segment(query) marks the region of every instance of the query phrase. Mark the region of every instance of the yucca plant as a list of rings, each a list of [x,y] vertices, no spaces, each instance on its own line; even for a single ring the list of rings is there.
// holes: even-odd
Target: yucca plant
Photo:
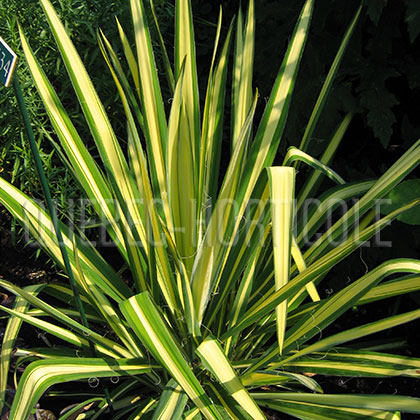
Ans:
[[[129,77],[104,34],[99,33],[99,42],[124,106],[128,134],[115,133],[80,59],[49,0],[40,0],[99,153],[99,163],[89,151],[85,139],[81,139],[21,30],[23,50],[34,81],[54,127],[65,163],[85,193],[125,263],[120,270],[107,262],[83,234],[61,223],[64,244],[89,325],[83,323],[75,304],[72,289],[64,282],[20,288],[2,279],[0,285],[17,296],[14,309],[1,308],[11,315],[4,337],[1,356],[0,392],[4,401],[12,350],[23,320],[57,338],[58,346],[16,350],[17,365],[26,367],[18,382],[9,420],[24,420],[47,389],[53,396],[55,384],[76,381],[100,384],[87,396],[82,390],[76,400],[77,405],[59,420],[85,409],[79,418],[148,419],[265,419],[268,412],[275,411],[303,419],[399,419],[401,412],[420,413],[420,399],[394,395],[325,395],[316,376],[419,377],[420,360],[384,352],[393,344],[385,342],[374,351],[359,341],[346,348],[345,344],[419,318],[420,310],[398,314],[331,335],[320,334],[325,328],[354,307],[419,289],[420,261],[408,259],[389,260],[322,300],[317,289],[330,270],[402,213],[418,203],[412,202],[377,220],[374,206],[420,162],[420,140],[415,143],[380,179],[348,184],[328,166],[352,117],[346,114],[319,161],[305,153],[346,47],[361,12],[361,7],[348,27],[307,126],[300,148],[288,149],[283,166],[272,167],[282,135],[315,0],[306,0],[260,122],[254,121],[259,96],[252,88],[254,37],[254,1],[250,0],[246,17],[240,12],[222,41],[222,18],[220,14],[202,111],[200,105],[190,0],[176,0],[174,67],[170,64],[162,36],[158,39],[165,62],[165,74],[172,97],[163,99],[142,0],[130,0],[136,50],[132,50],[127,33],[118,22]],[[62,268],[64,263],[50,217],[40,205],[0,178],[0,200]],[[231,91],[230,151],[223,149],[229,56],[234,49]],[[356,197],[361,198],[316,239],[312,240],[339,203],[349,203]],[[318,197],[318,206],[307,211],[307,200],[316,196],[323,175],[338,183]],[[296,165],[310,165],[312,171],[300,191],[295,192]],[[218,184],[221,158],[228,166]]]

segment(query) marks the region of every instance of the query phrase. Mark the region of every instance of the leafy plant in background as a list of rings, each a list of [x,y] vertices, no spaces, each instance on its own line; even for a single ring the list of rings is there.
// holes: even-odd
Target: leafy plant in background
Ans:
[[[22,33],[21,38],[28,66],[54,128],[69,171],[80,184],[125,262],[118,273],[84,236],[61,223],[65,244],[89,324],[81,325],[70,287],[63,282],[20,288],[2,279],[1,286],[17,296],[14,309],[3,308],[10,316],[2,345],[0,391],[4,399],[13,346],[23,321],[57,338],[59,346],[17,350],[17,366],[25,365],[9,414],[11,420],[24,419],[48,388],[53,396],[55,385],[75,381],[102,384],[86,398],[83,390],[76,396],[77,405],[61,416],[62,420],[84,409],[83,418],[164,419],[265,419],[265,412],[273,410],[303,419],[398,419],[400,412],[420,413],[420,399],[394,395],[325,395],[315,376],[419,377],[420,360],[388,353],[387,339],[372,352],[359,339],[420,318],[420,310],[397,314],[334,334],[322,335],[324,329],[352,308],[419,289],[420,260],[404,259],[387,261],[323,300],[316,289],[332,268],[405,211],[413,208],[419,200],[405,204],[376,221],[375,205],[420,163],[419,140],[377,180],[348,184],[328,166],[352,117],[347,113],[318,161],[305,153],[347,45],[361,12],[360,7],[348,28],[315,105],[299,148],[288,149],[282,166],[272,166],[282,136],[314,5],[312,0],[305,2],[260,122],[254,121],[259,96],[252,88],[255,22],[253,0],[245,17],[239,11],[234,37],[232,23],[223,42],[220,16],[202,113],[200,107],[191,6],[189,0],[176,1],[174,68],[170,65],[163,38],[159,37],[171,101],[167,114],[156,67],[143,2],[130,0],[136,48],[133,52],[123,27],[118,26],[134,89],[108,39],[101,33],[98,39],[123,104],[127,126],[127,148],[123,148],[116,135],[74,46],[48,0],[40,0],[100,156],[99,165],[77,131]],[[61,267],[63,262],[50,218],[40,205],[5,180],[0,178],[0,200]],[[229,51],[234,48],[231,91],[230,151],[222,150]],[[339,184],[318,197],[320,206],[307,208],[307,199],[314,197],[323,175]],[[314,169],[298,192],[295,209],[295,167],[304,164]],[[350,203],[356,196],[361,198],[328,227],[328,217],[340,203]],[[219,167],[228,164],[219,186]],[[315,235],[325,223],[327,227],[318,239]],[[70,384],[66,395],[74,394]],[[130,275],[120,273],[128,267]]]

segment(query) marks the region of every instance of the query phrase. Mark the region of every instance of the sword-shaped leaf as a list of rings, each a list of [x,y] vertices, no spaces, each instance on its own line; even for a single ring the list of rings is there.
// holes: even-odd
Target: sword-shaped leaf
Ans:
[[[127,119],[129,136],[129,150],[138,187],[141,194],[144,213],[142,221],[145,227],[145,237],[142,243],[148,247],[149,281],[149,286],[142,272],[142,257],[138,244],[134,243],[126,247],[129,249],[133,266],[131,267],[134,275],[139,278],[140,282],[139,286],[141,291],[153,290],[157,285],[152,284],[157,282],[160,290],[173,313],[175,311],[176,303],[172,274],[167,255],[163,238],[163,234],[156,206],[151,182],[149,178],[147,162],[133,116],[129,106],[126,94],[111,66],[104,48],[104,44],[101,43],[101,47],[108,62],[121,97]],[[166,200],[163,205],[168,225],[172,217],[168,213]],[[159,269],[157,271],[154,258],[155,252],[157,257],[157,261]],[[108,41],[104,38],[105,45]]]
[[[356,303],[360,305],[396,296],[407,293],[411,293],[416,292],[420,290],[420,276],[416,275],[407,275],[409,276],[404,276],[398,279],[389,281],[383,284],[378,285],[372,289]]]
[[[356,204],[352,207],[326,232],[305,252],[305,260],[309,262],[313,261],[323,254],[328,247],[348,229],[352,226],[355,221],[360,219],[366,212],[376,205],[378,200],[385,196],[388,192],[406,177],[420,162],[420,139],[419,139],[381,176],[378,180],[360,199]]]
[[[226,254],[231,247],[222,246],[226,241],[230,242],[235,236],[240,224],[241,218],[245,211],[252,193],[263,169],[271,165],[278,147],[285,124],[294,84],[307,35],[312,11],[313,1],[308,0],[303,8],[271,94],[248,157],[245,166],[241,165],[241,179],[239,183],[239,188],[233,191],[235,195],[227,195],[228,200],[234,199],[239,208],[236,212],[234,220],[227,226],[222,225],[222,230],[216,222],[208,228],[197,255],[192,278],[194,299],[196,303],[199,321],[202,321],[205,308],[208,302],[209,296],[213,293],[216,282],[214,275],[219,273],[220,266],[226,258]],[[216,208],[212,217],[217,218]],[[221,242],[219,238],[224,238]]]
[[[18,317],[9,317],[6,328],[4,332],[1,348],[0,369],[0,412],[1,412],[5,396],[12,353],[23,321]],[[18,297],[14,301],[13,309],[18,312],[23,313],[27,313],[30,305],[24,298]],[[35,295],[43,289],[46,285],[33,285],[25,287],[25,292]]]
[[[244,385],[248,387],[253,387],[253,388],[265,386],[280,385],[287,387],[288,383],[294,381],[299,383],[314,392],[318,392],[323,393],[322,389],[318,383],[313,379],[303,374],[302,375],[284,371],[273,371],[268,370],[261,372],[254,372],[241,376],[241,380]]]
[[[308,346],[303,349],[298,351],[280,362],[273,364],[273,367],[277,367],[310,353],[322,351],[365,336],[383,331],[402,324],[410,322],[419,318],[420,316],[420,310],[416,310],[387,318],[386,318],[348,330],[328,337]]]
[[[111,340],[91,330],[86,328],[74,321],[73,322],[80,332],[80,334],[75,333],[69,329],[61,327],[55,323],[45,321],[36,317],[4,307],[1,309],[11,315],[15,316],[28,323],[59,338],[64,341],[78,347],[87,348],[90,341],[94,342],[96,350],[103,355],[109,357],[132,357],[132,354],[123,347]],[[66,320],[67,317],[63,314],[62,319]],[[89,337],[89,340],[86,337]]]
[[[197,242],[196,232],[197,226],[197,218],[195,196],[197,186],[193,151],[191,141],[190,125],[192,122],[185,103],[184,94],[186,79],[186,68],[185,63],[180,71],[172,103],[168,129],[168,137],[166,154],[168,195],[174,231],[173,235],[179,252],[190,274]]]
[[[196,56],[193,23],[191,5],[191,0],[176,0],[175,33],[175,79],[178,80],[184,65],[184,76],[182,98],[185,108],[185,113],[189,121],[186,129],[189,134],[189,138],[192,160],[190,164],[194,169],[194,175],[198,174],[200,138],[200,112],[199,95],[196,62]]]
[[[108,118],[104,108],[95,90],[83,64],[75,48],[49,0],[40,0],[54,36],[59,50],[74,88],[99,153],[110,178],[111,184],[121,206],[124,204],[126,213],[130,220],[141,220],[137,204],[139,197],[125,158]],[[130,227],[137,229],[138,225]]]
[[[320,162],[326,165],[330,163],[337,149],[340,144],[349,125],[354,114],[348,113],[344,118],[333,135],[327,147],[320,158]],[[315,193],[321,182],[321,173],[317,171],[312,171],[311,175],[306,181],[299,193],[296,207],[298,211],[308,197],[313,197]]]
[[[240,331],[265,316],[284,300],[290,298],[304,286],[321,274],[328,271],[330,266],[332,266],[359,247],[365,241],[371,237],[392,220],[396,218],[400,213],[418,204],[418,202],[413,202],[390,214],[380,220],[362,231],[358,237],[352,237],[332,250],[310,266],[302,273],[297,276],[279,290],[273,293],[271,291],[260,299],[253,307],[249,309],[240,322],[225,333],[222,337],[222,339],[226,338]]]
[[[382,411],[373,409],[340,407],[336,406],[333,407],[321,402],[317,403],[302,401],[300,400],[290,399],[286,395],[285,398],[276,400],[259,400],[262,406],[293,416],[302,420],[402,420],[399,412]]]
[[[39,93],[58,137],[60,141],[60,145],[64,150],[66,158],[70,162],[74,177],[82,187],[101,220],[107,228],[112,238],[123,253],[125,252],[123,245],[122,235],[116,222],[115,203],[108,184],[93,158],[90,154],[71,121],[57,95],[35,57],[21,29],[20,34],[25,57]]]
[[[226,389],[231,397],[233,397],[244,410],[255,420],[265,420],[265,417],[261,410],[252,398],[233,369],[229,361],[218,343],[214,338],[207,337],[196,350],[196,352],[205,366]]]
[[[285,367],[288,371],[301,372],[311,372],[311,374],[316,374],[336,376],[361,377],[381,377],[402,376],[419,378],[420,359],[397,355],[366,351],[363,350],[335,348],[334,351],[312,353],[310,357],[303,357],[286,364]]]
[[[420,399],[394,395],[345,395],[290,393],[252,393],[251,395],[257,400],[263,399],[267,401],[271,400],[278,401],[293,401],[312,404],[320,404],[332,407],[343,407],[359,409],[361,406],[365,409],[394,412],[401,411],[418,414],[420,413]]]
[[[229,163],[221,189],[204,237],[200,245],[193,270],[192,276],[193,294],[195,302],[199,302],[202,306],[202,316],[204,315],[204,311],[211,288],[216,286],[216,282],[212,277],[213,270],[217,273],[222,272],[223,265],[218,265],[213,261],[220,249],[221,244],[225,241],[234,242],[233,238],[229,239],[228,235],[230,231],[233,221],[236,216],[236,203],[232,200],[237,190],[241,172],[241,164],[245,152],[247,139],[246,134],[253,121],[257,103],[257,95],[255,95],[253,104],[245,122],[232,157]],[[209,265],[204,265],[203,260],[210,260]],[[227,292],[229,288],[223,287],[223,293]],[[199,275],[201,269],[206,270]],[[218,298],[217,302],[222,302]],[[195,304],[198,312],[197,303]],[[215,310],[210,312],[214,314]],[[196,282],[193,278],[197,278]]]
[[[215,182],[214,175],[219,173],[219,167],[220,163],[224,121],[226,88],[226,84],[232,27],[231,23],[224,45],[214,70],[213,68],[217,49],[217,41],[215,44],[212,64],[209,77],[203,115],[203,124],[200,151],[199,178],[198,192],[199,196],[198,210],[200,211],[200,239],[203,234],[206,224],[206,211],[207,205],[215,202],[217,197],[218,182]],[[220,14],[218,30],[221,30],[221,16]]]
[[[348,44],[356,26],[361,12],[362,6],[360,6],[357,11],[352,21],[347,29],[340,46],[328,73],[310,117],[310,119],[306,127],[299,149],[306,151],[308,145],[318,121],[334,80]]]
[[[166,385],[162,393],[157,406],[153,414],[152,420],[180,420],[184,411],[186,405],[188,401],[188,397],[183,391],[181,387],[177,384],[175,380],[171,379]]]
[[[300,222],[297,227],[297,240],[298,244],[304,245],[311,240],[312,237],[333,211],[339,206],[347,205],[346,202],[351,199],[359,196],[367,192],[375,183],[375,181],[361,181],[363,182],[351,183],[341,186],[337,186],[330,189],[316,199],[308,200],[304,207],[301,208],[300,217]]]
[[[307,341],[335,320],[351,307],[370,289],[381,281],[385,277],[398,272],[403,272],[420,273],[420,262],[416,260],[392,260],[382,264],[349,285],[332,296],[307,315],[303,316],[301,320],[288,330],[285,341],[285,348],[297,347],[302,344],[302,340]]]
[[[284,159],[283,166],[289,166],[292,162],[297,161],[303,162],[312,167],[316,170],[319,171],[338,184],[342,185],[346,184],[343,178],[335,171],[324,164],[320,161],[312,157],[306,153],[292,146],[288,150]]]
[[[95,378],[137,375],[151,372],[151,367],[144,363],[138,359],[120,359],[116,360],[91,358],[56,358],[37,361],[30,364],[25,370],[20,380],[9,416],[9,420],[19,420],[26,419],[32,409],[44,392],[50,387],[55,384],[64,382]]]
[[[288,283],[290,272],[291,253],[293,226],[294,206],[295,172],[293,168],[287,167],[269,167],[268,171],[270,190],[273,244],[275,279],[275,290],[278,290]],[[283,300],[276,308],[277,333],[280,355],[283,352],[284,336],[286,328],[287,312],[287,300]]]
[[[254,0],[250,0],[249,4],[245,28],[243,28],[243,22],[242,11],[241,8],[237,20],[236,36],[234,58],[234,64],[232,80],[232,115],[231,119],[232,131],[232,149],[233,151],[238,140],[239,136],[252,104],[252,83],[254,63],[254,55],[255,23]]]
[[[166,166],[164,160],[164,156],[166,145],[167,128],[163,102],[160,88],[149,30],[146,20],[143,2],[138,0],[130,0],[131,11],[133,22],[137,54],[137,62],[139,70],[141,107],[143,112],[145,129],[144,135],[146,140],[153,185],[156,195],[164,200],[166,199]]]
[[[205,417],[209,420],[222,420],[220,413],[213,407],[212,403],[194,374],[189,363],[170,332],[168,326],[165,322],[147,293],[141,293],[121,303],[120,307],[125,317],[135,332],[152,355],[169,373],[179,385]]]
[[[0,201],[19,222],[28,229],[29,233],[38,241],[46,252],[61,266],[63,266],[61,254],[58,246],[56,237],[50,217],[35,201],[20,191],[2,178],[0,178]],[[130,289],[115,272],[113,269],[88,242],[83,239],[77,241],[79,255],[85,276],[90,276],[93,282],[99,286],[104,292],[118,302],[125,298],[129,297],[132,293]],[[60,222],[60,227],[73,270],[77,274],[76,266],[74,266],[73,245],[71,240],[69,239],[67,226]]]

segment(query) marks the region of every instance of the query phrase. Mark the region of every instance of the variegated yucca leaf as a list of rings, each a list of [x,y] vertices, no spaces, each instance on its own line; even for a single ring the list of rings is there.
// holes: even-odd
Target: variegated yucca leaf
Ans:
[[[263,420],[265,417],[258,406],[249,394],[234,371],[220,346],[215,339],[209,337],[202,342],[196,351],[204,365],[226,389],[229,395],[255,420]]]
[[[324,374],[336,376],[345,376],[352,377],[356,375],[367,377],[383,377],[396,376],[419,377],[418,369],[420,365],[420,360],[409,357],[402,356],[355,349],[346,349],[338,347],[331,351],[316,353],[312,353],[310,358],[304,357],[286,364],[288,370],[292,370],[296,372],[305,372],[309,370],[316,374]]]
[[[328,247],[331,241],[343,234],[343,231],[352,227],[356,218],[360,219],[366,212],[377,204],[377,201],[381,199],[419,164],[420,138],[386,171],[360,199],[357,203],[350,208],[330,229],[318,238],[305,254],[305,257],[312,261],[321,255]]]
[[[0,201],[18,221],[28,228],[29,231],[43,247],[54,260],[61,266],[63,266],[61,255],[51,220],[45,211],[39,204],[2,178],[0,178]],[[97,284],[104,292],[115,300],[119,301],[132,294],[129,288],[114,271],[114,270],[92,246],[83,239],[78,242],[78,249],[79,255],[85,276],[90,275],[93,282]],[[59,224],[64,237],[64,241],[72,266],[74,263],[72,242],[66,233],[68,232],[68,228],[62,223]],[[74,272],[78,271],[74,265]]]
[[[275,290],[279,290],[288,283],[290,274],[290,268],[293,228],[294,204],[295,174],[294,169],[290,167],[269,167],[268,172],[270,187],[272,222],[274,262],[275,276]],[[277,335],[279,346],[279,353],[282,354],[283,350],[287,318],[287,299],[276,306]]]
[[[82,186],[84,190],[98,214],[102,216],[102,221],[107,221],[106,225],[117,246],[122,247],[123,243],[121,233],[115,219],[115,213],[113,197],[108,184],[95,161],[89,153],[85,145],[76,130],[54,90],[35,57],[21,29],[20,30],[23,50],[33,77],[37,82],[38,91],[46,107],[49,117],[60,140],[60,145],[65,153],[73,169],[75,177]]]
[[[101,355],[114,358],[131,356],[130,352],[129,352],[121,346],[102,336],[89,330],[85,331],[86,335],[74,333],[70,329],[59,326],[55,323],[49,322],[39,318],[7,308],[2,308],[2,310],[32,325],[36,328],[39,328],[48,333],[51,334],[73,346],[86,349],[89,345],[89,341],[93,341],[95,350]],[[89,336],[89,340],[85,338]]]
[[[174,7],[168,2],[129,0],[132,26],[117,20],[121,54],[104,29],[98,32],[99,47],[115,83],[126,128],[116,133],[68,34],[50,0],[40,0],[96,147],[96,151],[81,138],[35,53],[36,41],[25,37],[25,28],[20,28],[23,50],[33,79],[57,136],[49,138],[95,211],[121,258],[109,263],[83,234],[60,222],[64,243],[90,326],[82,326],[70,286],[56,282],[40,286],[19,287],[0,278],[0,287],[17,296],[14,308],[3,308],[9,316],[1,356],[0,400],[4,399],[13,354],[17,357],[16,371],[23,367],[9,419],[24,420],[47,388],[57,395],[54,384],[103,377],[111,378],[91,396],[77,391],[76,407],[61,420],[84,408],[83,418],[198,420],[262,420],[274,411],[303,419],[400,419],[400,412],[420,413],[420,399],[397,396],[324,394],[316,375],[419,378],[419,359],[386,353],[396,345],[388,340],[375,351],[355,341],[420,318],[420,309],[394,315],[330,335],[323,331],[352,308],[419,290],[419,260],[398,259],[385,262],[321,300],[320,291],[333,268],[405,211],[420,203],[418,199],[381,218],[377,218],[376,204],[420,163],[420,139],[377,180],[346,183],[331,161],[352,119],[352,114],[345,115],[317,160],[307,153],[344,54],[363,11],[359,6],[345,32],[307,124],[299,148],[290,147],[284,157],[278,155],[316,1],[305,0],[266,105],[259,100],[253,81],[256,24],[255,9],[262,6],[252,0],[229,26],[220,10],[212,54],[203,87],[198,77],[192,0],[175,0],[174,42],[159,28],[158,7]],[[34,200],[0,177],[0,201],[62,269],[64,264],[49,214]],[[60,346],[13,350],[22,321],[48,334]],[[297,161],[311,167],[307,181],[302,170],[295,183]],[[170,92],[163,87],[158,64],[162,63]],[[174,43],[174,64],[170,62],[170,43]],[[327,190],[326,177],[338,184]],[[157,32],[157,45],[151,38]]]
[[[145,17],[145,13],[142,1],[130,0],[135,38],[139,79],[139,85],[138,92],[140,96],[142,110],[145,122],[145,136],[150,156],[149,162],[151,165],[152,180],[158,185],[154,185],[155,189],[155,193],[165,201],[165,196],[167,191],[166,184],[166,165],[164,160],[167,126],[162,98],[159,85],[149,31]],[[134,63],[131,64],[133,76],[137,74]],[[127,41],[125,49],[129,51]],[[131,55],[130,62],[132,62]]]
[[[313,5],[312,1],[308,0],[305,4],[287,51],[286,56],[280,70],[254,140],[249,157],[245,162],[239,185],[228,196],[219,195],[218,199],[224,206],[222,199],[236,200],[235,205],[239,206],[238,215],[233,219],[231,215],[228,223],[219,224],[220,214],[216,205],[206,233],[198,250],[192,274],[193,293],[199,320],[201,322],[209,299],[217,284],[217,277],[221,271],[221,266],[230,248],[221,246],[232,241],[238,228],[241,216],[245,211],[254,188],[262,170],[272,162],[284,128],[293,87],[306,39]],[[242,135],[242,143],[246,142],[246,130]],[[241,141],[238,141],[237,148],[241,147]],[[237,175],[238,169],[231,175]],[[222,216],[226,219],[230,214]]]
[[[339,395],[313,394],[265,393],[252,393],[251,395],[257,400],[265,400],[269,407],[269,401],[278,401],[281,406],[281,402],[292,401],[309,404],[320,405],[340,408],[353,408],[357,410],[362,407],[366,410],[385,411],[389,412],[402,411],[420,414],[420,403],[418,399],[409,397],[403,397],[395,395]]]
[[[286,396],[283,400],[276,400],[259,401],[263,406],[292,416],[304,420],[370,420],[374,419],[389,420],[401,420],[400,412],[383,411],[367,408],[353,408],[340,406],[332,407],[328,404],[319,403],[315,404],[311,402],[290,400]],[[364,400],[359,400],[359,406],[363,406]]]
[[[1,411],[5,397],[12,354],[15,347],[15,343],[22,325],[22,319],[18,317],[11,317],[4,333],[1,347],[0,364],[1,364],[0,371],[0,411]],[[28,301],[21,297],[17,297],[15,300],[13,309],[20,313],[24,313],[28,311],[30,305]],[[46,285],[35,285],[24,288],[26,293],[37,295]]]
[[[255,23],[254,0],[250,0],[249,4],[247,16],[245,23],[243,20],[241,7],[237,19],[237,25],[235,45],[235,49],[234,64],[232,80],[232,135],[232,149],[234,149],[247,116],[252,103],[252,95],[253,97],[252,87],[254,52],[255,47],[254,44]]]
[[[188,397],[182,389],[175,380],[171,379],[166,385],[164,390],[159,400],[159,402],[154,412],[152,420],[170,420],[181,419],[186,405],[188,401]]]
[[[112,377],[143,374],[151,371],[151,367],[137,359],[124,359],[114,360],[83,358],[54,358],[56,359],[42,360],[34,362],[27,367],[20,381],[12,407],[9,416],[10,420],[26,419],[34,405],[45,391],[54,384],[70,381],[77,381],[92,378],[97,378]]]
[[[320,158],[320,163],[327,165],[331,162],[338,147],[345,134],[347,129],[349,125],[352,120],[353,114],[348,113],[344,118],[333,135],[330,142]],[[313,172],[304,185],[299,193],[297,204],[296,205],[298,211],[304,202],[310,197],[312,197],[314,192],[316,191],[321,183],[321,175],[323,174],[318,171],[313,171]]]
[[[345,33],[339,49],[335,57],[315,104],[300,145],[298,148],[305,152],[310,141],[315,128],[321,114],[329,92],[333,84],[334,79],[344,55],[345,51],[360,17],[362,6],[360,6],[357,10],[355,15]],[[324,154],[324,163],[328,164],[329,156]]]
[[[305,284],[327,271],[335,264],[361,245],[365,241],[384,226],[388,224],[390,220],[397,217],[401,212],[410,208],[419,203],[413,202],[401,209],[391,213],[374,224],[362,231],[358,237],[349,238],[348,240],[338,246],[298,275],[291,281],[274,293],[270,290],[270,293],[260,298],[253,307],[252,306],[242,319],[240,323],[223,335],[222,338],[226,338],[239,331],[260,319],[271,311],[280,303],[300,290]]]
[[[183,390],[206,418],[210,420],[215,419],[221,419],[221,415],[214,407],[191,369],[184,353],[179,347],[171,333],[168,327],[147,293],[134,296],[121,304],[121,309],[124,315],[136,333],[141,339],[148,350],[165,368],[168,372],[179,384]]]

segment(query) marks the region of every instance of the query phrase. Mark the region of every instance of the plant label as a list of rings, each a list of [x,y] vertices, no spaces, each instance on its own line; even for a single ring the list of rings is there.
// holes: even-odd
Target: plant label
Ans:
[[[17,60],[17,56],[4,40],[0,36],[0,82],[7,87],[9,86],[12,79],[16,64]]]

